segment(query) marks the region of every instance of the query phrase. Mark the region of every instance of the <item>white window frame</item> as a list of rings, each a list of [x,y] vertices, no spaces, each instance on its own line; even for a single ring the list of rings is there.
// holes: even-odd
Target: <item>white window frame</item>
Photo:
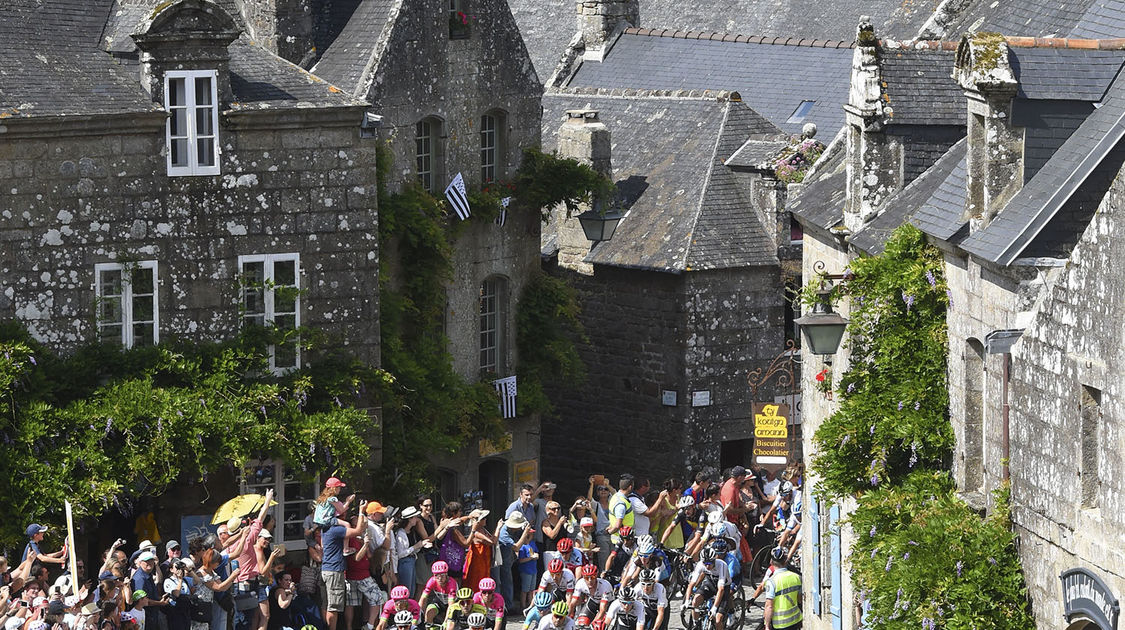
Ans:
[[[786,122],[788,124],[794,124],[803,123],[811,112],[817,101],[807,99],[802,101],[796,107]]]
[[[508,279],[500,275],[491,275],[480,284],[480,299],[478,311],[479,368],[482,373],[491,373],[503,376],[502,371],[506,370],[507,326],[507,305]],[[486,300],[490,297],[496,306],[492,311],[485,311]],[[490,283],[495,287],[495,293],[489,296],[484,292]],[[487,346],[485,339],[488,334],[493,335],[494,343]],[[485,359],[492,352],[492,362]]]
[[[277,314],[275,310],[275,296],[274,273],[275,265],[279,263],[292,263],[294,267],[294,280],[296,284],[297,295],[294,299],[294,329],[301,328],[301,274],[300,255],[296,253],[286,253],[282,254],[266,254],[244,255],[238,257],[238,270],[240,279],[247,264],[263,263],[262,309],[263,324],[272,325]],[[276,363],[276,346],[272,345],[268,346],[269,368],[274,374],[281,374],[300,368],[302,359],[299,340],[295,340],[295,365],[278,367]],[[239,297],[241,307],[245,303],[246,287],[242,287]],[[241,324],[244,325],[248,315],[244,313]]]
[[[481,181],[482,185],[497,179],[498,167],[498,157],[500,152],[499,139],[499,130],[501,117],[495,113],[490,112],[481,116],[480,123],[480,145]]]
[[[308,549],[303,533],[303,520],[310,513],[309,504],[316,499],[320,489],[320,478],[317,474],[310,481],[286,480],[284,476],[286,465],[278,460],[264,460],[245,464],[239,478],[241,494],[253,493],[264,495],[268,489],[274,489],[276,505],[268,511],[273,515],[275,524],[273,529],[274,543],[283,543],[288,551]],[[272,481],[261,484],[247,478],[247,471],[272,466],[273,472]],[[295,539],[285,537],[285,523],[300,523],[301,535]],[[298,484],[309,486],[305,496],[292,497],[287,491],[287,485]],[[285,521],[285,511],[291,504],[300,506],[297,512],[300,519]],[[257,517],[257,512],[251,516]]]
[[[218,72],[213,70],[171,70],[166,72],[164,78],[164,109],[169,113],[166,123],[166,155],[167,172],[169,176],[199,176],[220,174],[221,150],[219,139],[218,114],[219,107],[217,90]],[[215,164],[211,166],[199,165],[198,148],[198,132],[196,128],[196,110],[201,107],[197,103],[195,88],[195,78],[211,78],[211,122],[214,133],[212,148]],[[184,79],[185,114],[186,118],[188,147],[188,165],[172,166],[172,123],[171,106],[169,100],[169,86],[172,79]]]
[[[123,263],[96,263],[94,270],[95,274],[94,283],[96,303],[100,303],[103,297],[101,275],[108,271],[117,271],[121,273],[121,293],[118,297],[122,300],[120,306],[122,333],[121,337],[124,348],[133,348],[136,340],[134,329],[135,322],[133,309],[134,289],[130,272],[136,268],[152,270],[153,285],[150,290],[153,302],[153,318],[151,323],[153,330],[153,345],[159,344],[159,271],[158,262],[153,260]],[[96,304],[96,332],[100,340],[102,324],[100,309],[100,304]],[[139,296],[150,295],[147,291],[139,294]]]
[[[416,123],[415,134],[415,155],[417,176],[423,189],[431,193],[435,191],[436,181],[434,163],[436,156],[435,148],[436,144],[435,122],[433,118],[426,117]],[[418,133],[425,130],[425,135]],[[428,163],[428,168],[423,168]]]

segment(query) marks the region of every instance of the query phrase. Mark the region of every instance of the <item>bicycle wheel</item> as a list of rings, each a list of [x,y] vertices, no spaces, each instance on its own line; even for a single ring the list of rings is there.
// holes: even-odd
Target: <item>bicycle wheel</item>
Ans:
[[[729,615],[729,622],[726,626],[731,630],[740,630],[745,622],[746,612],[747,606],[745,598],[745,594],[742,586],[732,587],[731,598],[731,605]]]
[[[752,560],[750,575],[750,581],[752,585],[756,586],[760,584],[765,575],[770,563],[770,555],[773,549],[777,545],[769,545],[760,549],[755,555]]]

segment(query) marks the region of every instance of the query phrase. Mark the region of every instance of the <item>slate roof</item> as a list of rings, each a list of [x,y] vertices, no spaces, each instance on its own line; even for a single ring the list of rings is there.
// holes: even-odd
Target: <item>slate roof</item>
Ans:
[[[823,163],[818,165],[811,181],[807,181],[797,195],[789,198],[786,208],[806,226],[811,226],[826,230],[836,226],[843,220],[843,211],[846,199],[846,152],[843,146],[829,147],[832,152]]]
[[[947,34],[955,35],[965,32],[995,31],[1008,35],[1045,37],[1071,37],[1104,38],[1121,37],[1125,23],[1125,3],[1120,0],[974,0],[958,16],[946,30]]]
[[[693,89],[737,90],[749,106],[788,133],[799,133],[805,121],[816,123],[821,137],[834,135],[844,122],[841,105],[847,101],[853,52],[843,42],[840,49],[816,46],[705,40],[657,36],[631,29],[621,36],[603,62],[584,62],[567,86],[578,87],[663,90]],[[801,122],[787,123],[789,118],[804,100],[816,101],[807,117]]]
[[[779,154],[781,150],[788,146],[788,140],[757,140],[748,140],[723,163],[729,167],[750,169],[764,165]]]
[[[1093,50],[1046,48],[1027,48],[1012,46],[1009,59],[1014,73],[1019,82],[1018,98],[1097,101],[1101,100],[1125,61],[1125,50]]]
[[[42,52],[64,48],[95,48],[110,9],[111,0],[0,0],[0,40],[5,48],[28,47]]]
[[[928,199],[924,200],[911,217],[911,222],[924,232],[942,240],[950,240],[964,225],[962,218],[967,202],[967,179],[966,162],[967,138],[954,145],[929,171],[947,173],[934,190]]]
[[[361,89],[360,84],[366,71],[376,63],[375,55],[377,47],[383,39],[384,31],[392,26],[395,9],[402,4],[394,0],[362,0],[336,39],[313,68],[314,73],[354,94]]]
[[[1125,135],[1125,78],[1117,78],[1105,100],[1067,140],[1039,171],[1011,200],[986,228],[973,234],[961,244],[964,249],[987,260],[1004,265],[1013,263],[1059,214],[1063,212],[1068,203],[1088,180]],[[1062,229],[1074,229],[1075,225],[1057,225]]]
[[[307,108],[364,106],[366,102],[353,97],[318,77],[252,43],[246,36],[242,36],[228,47],[231,55],[230,68],[233,100],[229,107],[233,110],[284,108]]]
[[[939,192],[944,196],[946,191],[941,189],[950,179],[960,163],[967,141],[963,139],[925,172],[884,203],[882,211],[851,237],[851,244],[860,250],[873,255],[881,253],[892,232],[908,220],[914,223],[918,213],[929,207]]]
[[[136,77],[115,63],[109,55],[98,50],[61,47],[56,49],[46,48],[42,51],[19,49],[9,50],[0,66],[0,119],[11,117],[15,118],[135,113],[159,110],[148,94],[141,89]]]
[[[860,2],[853,0],[695,0],[688,2],[680,0],[639,0],[640,27],[688,31],[699,31],[802,38],[852,41],[861,15],[884,21],[876,24],[876,33],[881,37],[906,39],[914,37],[939,4],[939,0],[867,0]],[[578,32],[574,0],[508,0],[532,58],[539,77],[544,81],[551,75],[571,39]],[[704,86],[719,89],[725,86]]]
[[[886,103],[893,109],[893,122],[903,124],[950,125],[964,126],[966,122],[966,105],[963,91],[951,75],[954,65],[954,50],[912,49],[881,47],[880,52],[880,63],[885,84]]]
[[[763,228],[731,170],[722,165],[751,135],[774,136],[780,131],[743,103],[707,98],[686,98],[647,96],[619,97],[550,92],[544,96],[545,120],[559,122],[566,110],[590,106],[611,131],[613,175],[628,209],[612,240],[599,244],[585,259],[594,264],[646,269],[675,273],[693,270],[777,264],[776,247]]]
[[[101,34],[101,47],[105,50],[116,53],[130,53],[138,50],[130,36],[139,23],[149,16],[160,6],[168,3],[163,0],[113,0],[108,19],[102,19],[103,30],[99,24]],[[244,27],[240,12],[234,0],[211,0],[225,11],[240,28]]]

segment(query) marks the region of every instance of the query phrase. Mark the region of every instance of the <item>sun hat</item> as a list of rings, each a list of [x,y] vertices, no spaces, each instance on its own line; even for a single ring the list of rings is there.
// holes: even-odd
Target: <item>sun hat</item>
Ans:
[[[138,549],[140,550],[151,549],[155,550],[156,546],[149,540],[144,540],[139,544]]]
[[[242,521],[240,517],[233,517],[227,521],[226,525],[227,533],[233,536],[238,532],[242,525]]]
[[[171,550],[180,548],[180,544],[177,540],[173,539],[166,542],[166,552],[170,552]]]
[[[132,602],[135,603],[146,597],[147,597],[147,593],[143,589],[139,589],[134,591],[132,595]]]
[[[405,519],[409,519],[414,517],[420,515],[420,511],[414,506],[409,506],[402,510],[399,518]]]
[[[529,523],[524,515],[518,511],[513,511],[506,519],[504,523],[506,527],[513,529],[523,529],[529,525]]]

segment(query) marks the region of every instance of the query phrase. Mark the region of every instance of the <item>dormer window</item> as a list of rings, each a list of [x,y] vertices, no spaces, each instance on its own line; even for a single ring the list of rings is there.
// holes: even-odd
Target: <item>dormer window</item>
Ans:
[[[169,71],[165,73],[164,84],[165,107],[169,114],[166,131],[167,145],[167,167],[169,176],[219,175],[220,169],[219,164],[217,74],[217,70],[194,70],[190,71]]]
[[[468,39],[471,34],[471,25],[472,17],[469,12],[469,0],[447,0],[449,3],[449,37],[451,40],[458,39]]]

